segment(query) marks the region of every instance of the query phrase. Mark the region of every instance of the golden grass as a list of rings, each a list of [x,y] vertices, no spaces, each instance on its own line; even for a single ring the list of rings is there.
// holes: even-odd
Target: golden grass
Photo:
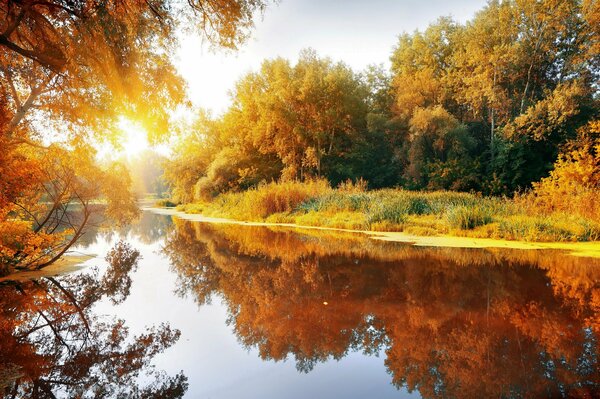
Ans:
[[[363,185],[352,185],[347,183],[337,189],[332,189],[324,179],[305,182],[289,182],[265,184],[249,191],[222,194],[209,203],[193,204],[177,207],[181,211],[213,217],[228,218],[239,220],[327,227],[353,230],[399,232],[424,236],[447,235],[480,238],[486,238],[542,242],[549,241],[600,241],[600,223],[590,218],[536,208],[535,204],[525,203],[522,197],[515,200],[504,198],[483,197],[475,194],[442,191],[430,192],[418,192],[396,189],[365,191]]]
[[[201,213],[211,216],[222,217],[229,217],[244,220],[263,220],[276,213],[291,212],[303,202],[329,192],[331,188],[326,180],[320,179],[302,183],[293,181],[288,182],[264,184],[244,192],[225,193],[218,196],[213,202],[201,205]],[[187,212],[190,205],[186,205],[182,210]]]

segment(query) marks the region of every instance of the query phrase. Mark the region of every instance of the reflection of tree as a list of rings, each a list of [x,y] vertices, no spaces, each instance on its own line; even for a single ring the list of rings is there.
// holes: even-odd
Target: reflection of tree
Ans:
[[[7,398],[27,397],[36,398],[77,397],[160,397],[169,398],[182,397],[187,387],[186,377],[181,374],[171,377],[154,369],[150,363],[153,357],[175,343],[181,334],[165,324],[149,329],[139,336],[130,336],[127,328],[122,320],[108,320],[95,315],[92,308],[95,303],[105,297],[117,303],[125,299],[129,292],[130,281],[128,274],[136,265],[140,253],[120,241],[107,257],[109,268],[101,279],[96,270],[90,273],[60,278],[51,278],[23,283],[11,283],[0,287],[0,384]],[[154,381],[145,386],[140,380]]]
[[[140,257],[139,251],[135,250],[128,244],[120,240],[106,256],[109,267],[100,284],[105,288],[105,292],[114,305],[123,302],[129,295],[132,281],[129,273],[136,268]]]
[[[117,228],[114,226],[104,226],[100,224],[92,224],[85,235],[81,237],[77,244],[79,247],[86,248],[96,243],[99,238],[110,241],[113,236],[126,237],[130,236],[139,240],[145,244],[151,244],[155,243],[164,237],[166,233],[170,228],[171,224],[171,217],[167,215],[160,215],[149,212],[142,212],[139,218],[134,223]]]
[[[230,321],[242,344],[259,348],[262,358],[279,360],[293,355],[300,370],[310,370],[317,362],[342,357],[354,349],[376,354],[382,348],[386,353],[386,365],[396,385],[418,390],[424,397],[481,397],[594,396],[600,394],[600,375],[596,338],[600,332],[598,298],[600,265],[598,261],[567,256],[554,252],[447,249],[426,249],[354,237],[328,237],[315,233],[311,236],[262,228],[210,225],[176,221],[176,228],[167,240],[165,250],[180,278],[182,290],[202,303],[214,294],[222,296],[229,307]]]
[[[140,240],[143,244],[152,244],[164,238],[171,225],[171,216],[165,215],[154,214],[150,212],[143,212],[139,220],[135,223],[128,226],[126,230],[124,229],[120,232],[122,236],[126,236],[129,233]]]

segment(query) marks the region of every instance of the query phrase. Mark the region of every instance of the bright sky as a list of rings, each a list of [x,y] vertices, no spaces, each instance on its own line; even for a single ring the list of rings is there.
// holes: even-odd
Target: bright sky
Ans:
[[[357,71],[372,63],[389,65],[389,58],[399,34],[425,28],[439,17],[449,15],[462,23],[469,19],[486,4],[484,0],[287,0],[282,0],[280,4],[269,5],[262,19],[257,20],[252,36],[236,53],[211,53],[198,37],[185,37],[175,62],[180,72],[189,84],[189,95],[194,105],[212,110],[214,114],[221,114],[229,104],[228,93],[239,78],[249,71],[257,70],[264,59],[280,56],[295,61],[301,49],[311,47],[321,56],[329,56],[335,61],[343,61]]]

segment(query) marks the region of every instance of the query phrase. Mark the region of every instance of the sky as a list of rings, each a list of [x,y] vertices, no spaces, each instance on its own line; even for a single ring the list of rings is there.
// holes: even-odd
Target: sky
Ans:
[[[416,29],[423,30],[440,16],[451,16],[459,22],[467,21],[486,4],[485,0],[283,0],[278,4],[270,4],[262,17],[258,17],[250,39],[236,52],[211,52],[198,36],[188,36],[183,38],[174,63],[188,84],[188,95],[194,105],[211,110],[215,116],[225,111],[230,102],[228,93],[238,79],[248,72],[258,70],[263,60],[280,56],[295,61],[301,49],[310,47],[316,50],[319,56],[327,56],[336,61],[342,61],[358,71],[370,64],[383,64],[389,68],[389,58],[399,35],[404,32],[412,32]]]

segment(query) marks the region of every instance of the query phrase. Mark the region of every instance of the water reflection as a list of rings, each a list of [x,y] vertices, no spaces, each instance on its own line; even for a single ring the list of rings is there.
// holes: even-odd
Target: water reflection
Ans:
[[[191,295],[200,306],[217,294],[228,306],[229,321],[242,345],[258,349],[262,359],[280,360],[292,357],[300,371],[310,371],[316,363],[342,358],[352,351],[374,354],[385,351],[385,363],[394,385],[418,391],[425,397],[598,397],[600,393],[600,374],[597,339],[600,328],[600,262],[553,252],[446,249],[428,249],[375,241],[352,235],[332,237],[317,233],[300,234],[263,228],[194,223],[176,220],[163,248],[178,276],[179,295]]]
[[[85,398],[89,397],[166,398],[182,397],[187,387],[186,378],[182,373],[171,377],[153,368],[152,359],[178,340],[180,333],[166,324],[147,329],[142,335],[130,336],[125,321],[99,316],[92,310],[95,303],[107,298],[117,305],[128,297],[131,284],[129,273],[138,265],[139,253],[126,243],[120,242],[107,255],[108,269],[101,275],[96,268],[83,273],[57,278],[45,278],[35,281],[6,283],[0,286],[0,390],[8,398]]]
[[[7,398],[98,397],[176,398],[186,394],[195,397],[275,397],[319,395],[365,397],[364,393],[345,390],[330,383],[333,376],[353,388],[369,389],[373,397],[399,395],[379,377],[426,397],[600,397],[600,377],[597,340],[600,329],[600,261],[568,256],[556,252],[443,249],[429,249],[376,241],[352,234],[334,235],[312,231],[302,233],[265,228],[195,223],[144,213],[138,224],[118,231],[102,230],[88,236],[89,250],[108,256],[102,268],[68,276],[0,285],[0,390]],[[378,363],[368,356],[381,355],[390,377],[378,369],[366,367]],[[219,315],[225,305],[233,338],[215,314]],[[260,361],[291,359],[301,373],[287,369],[285,364]],[[357,371],[351,378],[347,367],[351,358]],[[133,245],[114,241],[120,235],[128,237]],[[343,362],[314,367],[329,360],[344,358]],[[186,377],[176,372],[182,368],[190,379],[189,392]],[[367,371],[379,379],[375,379],[361,378]]]
[[[134,237],[142,243],[147,245],[155,243],[163,239],[171,227],[172,222],[171,217],[164,215],[158,215],[148,212],[142,212],[139,218],[133,224],[123,226],[119,228],[112,226],[107,226],[101,223],[90,223],[86,228],[86,232],[80,239],[77,244],[79,248],[87,248],[101,241],[110,241],[114,237]]]

